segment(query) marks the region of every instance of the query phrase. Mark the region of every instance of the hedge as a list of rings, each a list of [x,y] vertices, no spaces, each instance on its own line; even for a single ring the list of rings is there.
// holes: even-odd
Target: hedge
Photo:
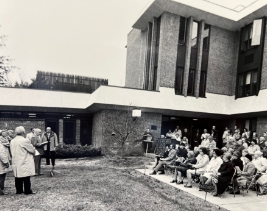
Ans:
[[[65,144],[61,147],[63,148],[58,148],[56,151],[56,157],[59,158],[73,158],[88,157],[97,156],[101,155],[101,148],[97,148],[90,145],[80,146],[82,145],[65,145]]]

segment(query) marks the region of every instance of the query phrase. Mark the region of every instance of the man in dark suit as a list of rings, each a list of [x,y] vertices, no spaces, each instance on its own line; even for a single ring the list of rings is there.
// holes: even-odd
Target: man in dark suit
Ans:
[[[41,157],[44,153],[44,151],[41,138],[40,139],[41,130],[35,127],[34,134],[31,138],[31,142],[33,146],[34,146],[38,153],[34,155],[35,171],[35,176],[37,176],[42,175],[41,170]]]
[[[159,161],[158,165],[155,167],[153,172],[149,174],[152,175],[156,175],[159,170],[162,169],[163,165],[169,165],[175,160],[176,156],[176,150],[173,148],[176,146],[170,145],[170,149],[172,150],[170,150],[167,158],[161,158]]]

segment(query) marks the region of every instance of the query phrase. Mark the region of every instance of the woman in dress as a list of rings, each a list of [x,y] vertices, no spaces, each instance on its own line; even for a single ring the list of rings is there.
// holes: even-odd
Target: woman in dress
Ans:
[[[235,172],[234,167],[230,160],[231,158],[231,154],[227,153],[225,153],[223,157],[223,162],[218,171],[217,175],[214,175],[213,179],[212,177],[213,184],[215,188],[215,194],[212,196],[218,196],[224,193],[224,192],[228,186],[234,173]]]

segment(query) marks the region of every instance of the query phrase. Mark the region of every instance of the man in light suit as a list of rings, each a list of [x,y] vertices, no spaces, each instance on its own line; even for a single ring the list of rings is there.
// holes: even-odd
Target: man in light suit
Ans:
[[[57,135],[56,133],[52,131],[50,127],[47,127],[46,131],[43,136],[42,141],[43,142],[48,142],[48,144],[44,146],[45,153],[46,157],[46,165],[50,165],[50,154],[51,156],[51,160],[53,168],[55,165],[55,150],[56,148],[59,144],[58,140]]]
[[[38,153],[34,155],[35,171],[35,176],[42,175],[41,170],[41,155],[43,155],[44,151],[41,138],[40,137],[41,130],[39,128],[35,128],[34,130],[34,134],[31,139],[31,142],[32,144],[36,149]]]
[[[23,137],[25,133],[25,128],[22,126],[20,126],[15,129],[15,133],[18,135],[11,141],[10,147],[12,156],[12,165],[15,178],[16,195],[17,194],[34,194],[34,193],[31,189],[31,184],[30,177],[35,175],[34,159],[33,157],[35,153],[35,149],[29,140]],[[23,187],[24,184],[24,189]]]
[[[149,174],[152,175],[156,175],[159,170],[164,166],[162,165],[169,165],[175,160],[176,156],[176,150],[174,148],[175,146],[174,145],[170,145],[170,149],[172,150],[170,150],[167,158],[161,158],[157,166],[155,167],[153,172]]]
[[[31,142],[31,139],[34,135],[34,128],[31,128],[31,132],[26,135],[26,139],[30,140]]]

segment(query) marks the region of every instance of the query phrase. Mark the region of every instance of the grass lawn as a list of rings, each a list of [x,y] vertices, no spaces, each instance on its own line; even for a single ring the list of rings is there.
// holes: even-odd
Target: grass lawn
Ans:
[[[141,167],[145,160],[150,159],[143,157],[131,157],[121,160],[115,158],[97,157],[99,158],[56,160],[56,172],[55,177],[50,177],[49,172],[50,168],[42,164],[44,176],[32,177],[32,189],[39,192],[35,195],[16,195],[15,192],[13,174],[9,173],[5,184],[8,195],[0,196],[0,211],[9,210],[82,210],[95,210],[99,211],[103,210],[108,211],[119,210],[124,211],[128,210],[135,211],[151,210],[168,211],[197,210],[201,211],[205,210],[219,210],[218,207],[181,191],[143,175],[133,170]]]

